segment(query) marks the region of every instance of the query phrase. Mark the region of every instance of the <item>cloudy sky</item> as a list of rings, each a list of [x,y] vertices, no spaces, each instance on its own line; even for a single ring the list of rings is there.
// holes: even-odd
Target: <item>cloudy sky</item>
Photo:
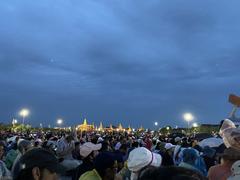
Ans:
[[[8,0],[0,2],[0,122],[9,123],[14,116],[20,120],[18,113],[21,108],[29,108],[32,114],[25,120],[35,126],[42,122],[44,126],[56,124],[56,118],[64,118],[64,125],[72,125],[81,123],[84,117],[97,124],[102,120],[104,125],[121,123],[125,126],[139,127],[141,125],[152,128],[154,122],[158,121],[160,125],[187,126],[182,117],[183,112],[192,112],[199,123],[217,123],[228,115],[232,107],[227,101],[229,93],[235,93],[240,95],[240,36],[240,20],[239,1],[222,1],[158,0],[62,0],[43,0],[39,1],[27,0]]]

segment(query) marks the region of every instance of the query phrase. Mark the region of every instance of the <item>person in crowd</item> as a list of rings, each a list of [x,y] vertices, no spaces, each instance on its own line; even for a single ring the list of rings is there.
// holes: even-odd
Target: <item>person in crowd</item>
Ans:
[[[124,163],[127,159],[128,156],[127,151],[128,153],[128,148],[127,144],[122,144],[120,148],[118,149],[120,150],[116,150],[114,153],[117,159],[118,165],[118,170],[120,170],[124,167]]]
[[[185,148],[182,147],[182,138],[178,137],[177,136],[174,140],[176,145],[175,150],[174,148],[173,159],[174,165],[179,165],[182,161],[182,152]]]
[[[105,139],[102,143],[101,141],[102,147],[100,151],[102,152],[105,152],[112,151],[110,144],[110,142],[106,140]]]
[[[11,170],[14,162],[17,157],[19,152],[17,147],[17,143],[16,142],[12,142],[11,146],[9,147],[9,151],[7,153],[5,160],[6,165],[9,170]]]
[[[217,165],[210,167],[209,171],[208,172],[208,176],[209,180],[226,180],[230,175],[231,177],[231,168],[234,162],[238,160],[240,160],[240,151],[237,149],[235,149],[231,147],[224,150],[224,153],[219,155],[221,158],[221,163]]]
[[[164,147],[165,149],[166,150],[162,153],[160,153],[162,156],[162,165],[165,166],[170,166],[174,165],[173,158],[173,154],[175,146],[176,145],[174,145],[170,143],[166,143]]]
[[[27,152],[19,159],[19,163],[18,166],[13,173],[13,180],[55,180],[59,179],[59,178],[58,174],[62,174],[65,172],[65,168],[61,165],[59,163],[56,157],[50,152],[42,148],[33,148]]]
[[[153,138],[152,143],[151,151],[154,152],[156,148],[157,144],[157,139],[155,138]]]
[[[223,139],[224,143],[227,148],[232,147],[240,150],[240,128],[236,128],[235,124],[230,120],[229,119],[225,119],[222,123],[221,121],[221,125],[219,133]]]
[[[205,176],[207,176],[207,168],[204,160],[202,156],[201,157],[203,149],[202,147],[198,145],[194,145],[193,149],[195,150],[197,154],[197,158],[195,164],[196,168],[200,170],[203,174]]]
[[[23,155],[29,150],[33,148],[33,147],[32,143],[28,140],[23,139],[19,139],[17,145],[18,150],[18,154],[15,160],[14,161],[11,171],[13,172],[18,164],[19,162],[19,160],[21,157]]]
[[[199,173],[193,170],[184,168],[183,167],[169,166],[171,167],[166,167],[150,168],[148,169],[139,176],[139,180],[157,180],[155,179],[164,180],[203,180],[207,180],[207,178],[203,176]]]
[[[104,152],[102,153],[101,153],[95,158],[94,163],[94,169],[91,171],[87,171],[86,173],[82,174],[79,180],[114,180],[116,174],[117,168],[117,162],[115,157],[113,153],[110,153]]]
[[[51,152],[56,155],[57,145],[55,144],[58,144],[54,141],[50,140],[43,142],[42,147],[43,148]]]
[[[36,148],[37,147],[42,147],[42,143],[43,143],[41,139],[39,138],[37,138],[34,143],[34,147]]]
[[[182,141],[182,138],[181,138],[178,136],[174,138],[174,145],[181,145]]]
[[[162,162],[162,158],[160,154],[153,153],[146,148],[144,147],[138,147],[140,148],[136,148],[130,152],[128,159],[127,166],[128,164],[128,168],[131,172],[131,180],[136,180],[138,177],[140,172],[147,168],[152,166],[157,167],[159,167],[160,166]]]
[[[97,142],[97,143],[101,143],[105,140],[101,137],[98,137]]]
[[[72,152],[72,157],[77,160],[81,160],[80,149],[80,143],[78,140],[76,143],[75,141],[75,146],[74,144],[75,148]]]
[[[204,160],[206,166],[206,170],[208,171],[210,167],[214,166],[216,164],[215,153],[216,155],[216,150],[208,146],[205,146],[203,149],[203,154],[201,156]]]
[[[75,148],[74,139],[72,135],[68,135],[66,136],[64,138],[64,136],[58,141],[57,146],[57,153],[58,157],[62,159],[61,165],[62,164],[65,168],[66,166],[67,171],[73,170],[74,169],[82,163],[81,161],[73,159],[72,154],[72,152]]]
[[[124,142],[125,142],[125,138],[122,136],[120,136],[119,140],[116,144],[114,148],[115,150],[119,150],[119,149]]]
[[[93,163],[96,157],[99,153],[100,148],[101,150],[102,144],[94,144],[90,142],[87,142],[80,146],[80,151],[79,151],[82,158],[83,163],[76,168],[76,172],[73,179],[76,180],[78,180],[82,174],[83,174],[88,171],[90,171],[94,169],[94,163]]]
[[[5,147],[4,143],[0,142],[0,179],[11,179],[11,172],[7,169],[6,165],[3,160],[5,152]]]
[[[146,148],[151,151],[152,145],[152,141],[149,134],[148,136],[147,134],[147,136],[144,141],[145,145]]]
[[[133,140],[132,147],[130,149],[129,147],[128,154],[134,149],[139,147],[139,142],[135,140],[134,142]]]
[[[193,170],[199,173],[203,174],[196,166],[196,161],[198,157],[196,150],[195,150],[192,148],[186,148],[188,149],[184,149],[183,152],[183,161],[178,165],[181,167],[182,167]]]

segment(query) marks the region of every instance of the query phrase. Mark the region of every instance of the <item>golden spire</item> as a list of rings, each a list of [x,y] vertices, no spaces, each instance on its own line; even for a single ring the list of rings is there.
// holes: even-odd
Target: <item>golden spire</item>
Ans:
[[[99,130],[103,130],[103,125],[101,121],[100,123]]]
[[[124,128],[122,126],[120,122],[118,129],[121,130]]]
[[[129,124],[128,129],[128,131],[131,132],[132,130]]]
[[[141,126],[139,129],[139,131],[143,131],[144,129],[142,125]]]
[[[87,119],[85,117],[83,124],[86,125],[87,125]]]

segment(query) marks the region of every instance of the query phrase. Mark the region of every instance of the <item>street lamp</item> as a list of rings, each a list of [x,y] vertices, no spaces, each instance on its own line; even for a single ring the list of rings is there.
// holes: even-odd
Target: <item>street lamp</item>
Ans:
[[[61,126],[63,122],[63,120],[62,119],[58,119],[57,122],[58,125]]]
[[[22,115],[23,120],[22,118],[22,121],[24,125],[25,117],[29,115],[29,110],[27,109],[22,109],[19,113],[21,117]]]
[[[169,132],[170,128],[168,125],[166,128],[168,136],[170,133]]]
[[[158,122],[155,122],[154,125],[157,126],[158,126]]]
[[[13,125],[17,124],[17,119],[13,119],[12,122]]]
[[[193,123],[192,125],[195,129],[196,127],[197,129],[198,125],[197,123]]]
[[[189,128],[189,124],[191,120],[192,121],[194,118],[194,117],[191,113],[187,113],[183,114],[183,116],[184,120],[188,122],[188,130],[190,134]]]
[[[196,122],[192,124],[193,129],[194,133],[194,137],[195,135],[195,134],[197,131],[198,124]]]

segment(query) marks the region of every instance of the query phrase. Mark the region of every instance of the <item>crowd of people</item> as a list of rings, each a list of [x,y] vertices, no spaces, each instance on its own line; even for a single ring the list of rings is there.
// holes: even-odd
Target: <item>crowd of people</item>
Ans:
[[[178,137],[169,137],[161,136],[157,133],[154,134],[146,132],[137,133],[117,132],[104,132],[100,133],[94,132],[84,132],[80,134],[75,133],[57,132],[14,133],[1,131],[0,152],[0,175],[1,179],[27,180],[51,180],[62,179],[85,180],[149,180],[158,179],[181,180],[240,180],[240,129],[236,127],[233,122],[227,119],[220,123],[219,139],[221,138],[223,143],[216,146],[209,144],[202,145],[198,140],[190,136]]]

